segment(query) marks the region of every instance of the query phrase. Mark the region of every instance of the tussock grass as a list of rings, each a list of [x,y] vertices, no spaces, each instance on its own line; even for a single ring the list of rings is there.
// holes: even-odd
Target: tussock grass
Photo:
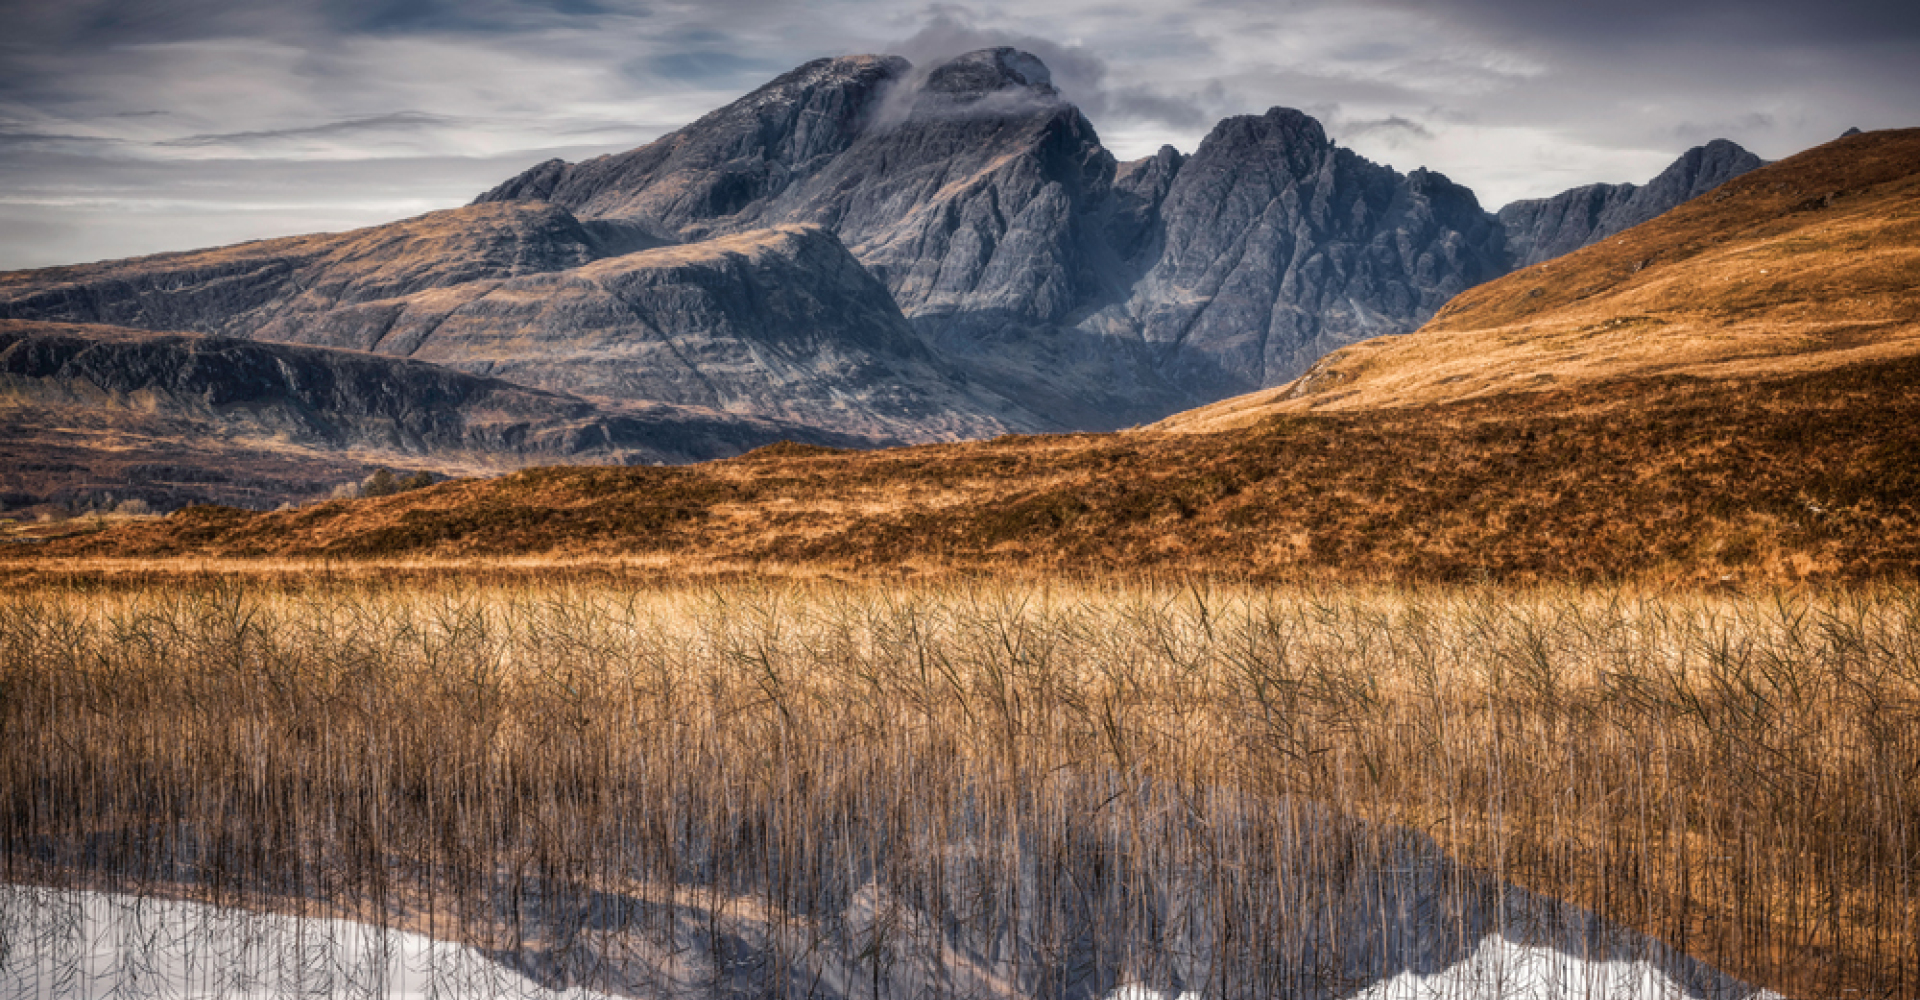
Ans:
[[[1331,996],[1408,958],[1385,912],[1412,903],[1435,906],[1432,948],[1454,955],[1510,913],[1483,901],[1504,880],[1590,909],[1758,984],[1801,996],[1920,996],[1920,589],[1903,586],[1802,594],[1665,596],[1620,589],[1265,589],[1202,584],[951,583],[904,588],[800,582],[642,588],[556,583],[357,582],[259,589],[215,581],[165,587],[27,587],[0,597],[0,844],[6,881],[177,895],[282,912],[346,915],[468,942],[554,980],[640,993],[652,981],[722,982],[729,948],[755,947],[754,990],[800,996],[824,983],[884,995],[914,974],[922,994],[1070,996],[1131,981],[1180,984],[1218,996]]]

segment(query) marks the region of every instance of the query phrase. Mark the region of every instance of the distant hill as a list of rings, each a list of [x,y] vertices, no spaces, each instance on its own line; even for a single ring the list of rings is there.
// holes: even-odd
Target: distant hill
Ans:
[[[875,440],[696,407],[614,402],[534,389],[420,362],[352,351],[253,342],[195,334],[155,333],[104,326],[0,320],[0,506],[99,505],[136,498],[164,508],[197,501],[268,507],[287,499],[310,499],[381,466],[470,475],[556,462],[677,463],[733,455],[777,440],[796,439],[843,446],[872,446]]]
[[[242,244],[228,248],[0,275],[0,316],[206,333],[263,341],[352,349],[418,360],[558,391],[587,391],[619,399],[712,408],[751,417],[796,419],[831,433],[923,440],[992,434],[1034,422],[1002,399],[951,376],[916,337],[883,288],[822,230],[788,227],[689,246],[662,246],[629,225],[581,221],[551,204],[491,204],[439,212],[371,229]]]

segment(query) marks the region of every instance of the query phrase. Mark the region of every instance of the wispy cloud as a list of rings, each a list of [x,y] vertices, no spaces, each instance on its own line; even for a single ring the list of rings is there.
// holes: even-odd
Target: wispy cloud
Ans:
[[[334,138],[372,133],[409,132],[430,129],[439,129],[476,123],[475,119],[408,111],[399,112],[294,128],[201,134],[159,141],[157,145],[164,147],[244,146],[267,142],[320,138]]]

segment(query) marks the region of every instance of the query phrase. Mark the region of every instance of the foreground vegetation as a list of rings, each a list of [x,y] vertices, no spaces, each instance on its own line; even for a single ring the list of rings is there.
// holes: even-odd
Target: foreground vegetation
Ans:
[[[1066,996],[1131,980],[1191,986],[1214,996],[1327,995],[1407,962],[1380,915],[1394,905],[1429,905],[1442,958],[1511,919],[1496,898],[1502,879],[1591,909],[1748,980],[1800,996],[1920,997],[1920,588],[1677,597],[1617,589],[1267,589],[1215,585],[960,583],[904,589],[800,583],[636,588],[587,583],[320,582],[37,586],[0,596],[0,842],[6,881],[180,895],[280,912],[344,914],[468,942],[555,981],[641,990],[641,979],[733,975],[722,951],[757,943],[756,990],[798,994],[834,975],[881,987],[921,969],[925,992]]]

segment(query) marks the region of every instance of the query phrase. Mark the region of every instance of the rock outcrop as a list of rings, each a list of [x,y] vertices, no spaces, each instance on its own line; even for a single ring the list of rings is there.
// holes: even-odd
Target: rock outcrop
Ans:
[[[1497,217],[1505,231],[1510,265],[1515,269],[1562,256],[1652,219],[1743,174],[1764,165],[1766,161],[1728,140],[1716,140],[1689,150],[1648,184],[1596,184],[1575,188],[1549,198],[1513,202],[1500,209]]]
[[[881,285],[823,229],[790,225],[623,256],[568,270],[509,279],[458,303],[432,293],[377,304],[423,334],[404,345],[409,356],[535,386],[564,388],[626,400],[649,400],[794,421],[817,427],[905,440],[976,437],[1035,427],[1040,422],[988,389],[968,384],[923,344]]]
[[[1275,108],[1264,115],[1230,118],[1220,123],[1175,173],[1157,213],[1154,260],[1123,306],[1102,312],[1094,321],[1134,329],[1156,353],[1159,370],[1198,398],[1218,398],[1290,379],[1327,351],[1365,337],[1411,330],[1460,290],[1501,274],[1501,234],[1468,190],[1424,169],[1404,176],[1331,144],[1316,120],[1297,111]]]

